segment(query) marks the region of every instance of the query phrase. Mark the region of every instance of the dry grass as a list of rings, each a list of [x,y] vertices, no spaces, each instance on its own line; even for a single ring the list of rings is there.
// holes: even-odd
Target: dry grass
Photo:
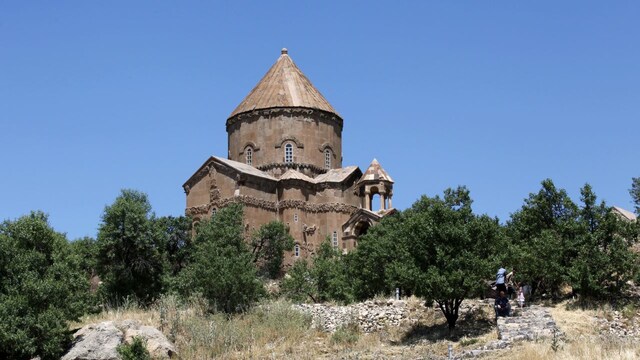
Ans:
[[[126,303],[117,308],[108,307],[100,314],[88,316],[71,327],[79,327],[85,324],[109,320],[135,319],[161,329],[175,344],[182,359],[212,359],[216,358],[237,359],[352,359],[423,358],[446,356],[448,344],[453,345],[454,353],[459,354],[465,350],[481,348],[484,344],[497,339],[491,306],[479,304],[475,310],[461,315],[455,334],[449,334],[444,317],[439,310],[423,306],[420,299],[408,299],[407,306],[414,323],[407,321],[399,327],[390,327],[372,334],[361,333],[356,327],[347,326],[335,334],[323,333],[310,328],[310,318],[292,309],[290,303],[278,300],[264,303],[243,314],[228,317],[222,314],[207,314],[205,301],[195,299],[185,304],[172,297],[165,297],[150,309],[143,310],[131,303]],[[606,308],[594,310],[568,309],[566,302],[549,309],[565,336],[558,344],[557,353],[552,350],[552,339],[516,345],[512,349],[495,353],[489,357],[501,359],[640,359],[640,346],[632,341],[603,337],[598,334],[593,319],[596,315],[601,317],[613,310]]]
[[[530,360],[557,359],[577,360],[579,359],[602,360],[615,360],[636,359],[640,358],[640,348],[636,341],[626,340],[621,340],[617,338],[605,338],[595,337],[593,338],[573,339],[561,345],[556,353],[552,350],[550,341],[535,343],[527,343],[515,348],[509,353],[504,353],[497,359],[525,359]]]
[[[594,317],[610,317],[611,307],[605,306],[595,309],[581,309],[571,302],[565,302],[549,308],[551,314],[559,328],[564,334],[563,338],[557,340],[557,352],[552,349],[553,339],[546,339],[542,341],[521,344],[510,351],[501,353],[497,359],[521,360],[565,359],[570,360],[576,359],[611,360],[636,359],[640,358],[640,345],[637,340],[623,339],[617,337],[600,335]]]
[[[99,321],[133,319],[158,328],[175,344],[178,352],[183,359],[244,358],[264,358],[279,357],[296,354],[300,343],[307,342],[317,333],[310,330],[310,318],[292,309],[289,303],[279,301],[262,304],[245,313],[230,317],[223,314],[206,314],[206,304],[199,298],[183,305],[174,297],[168,296],[159,301],[155,306],[149,309],[141,309],[131,303],[115,308],[108,307],[101,314],[85,316],[79,323],[71,324],[72,329]],[[304,352],[300,351],[297,358],[304,358]]]

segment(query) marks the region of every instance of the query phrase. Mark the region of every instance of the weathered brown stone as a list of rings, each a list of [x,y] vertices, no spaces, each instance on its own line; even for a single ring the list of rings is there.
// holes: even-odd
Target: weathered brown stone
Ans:
[[[193,216],[194,223],[211,216],[215,211],[232,203],[244,204],[244,222],[247,236],[267,222],[278,220],[286,223],[300,250],[299,257],[312,255],[323,240],[336,237],[335,246],[346,252],[355,246],[357,238],[384,216],[393,212],[391,201],[393,181],[375,159],[364,175],[357,166],[342,167],[342,136],[343,120],[333,108],[290,59],[284,50],[278,60],[253,90],[232,113],[226,123],[228,135],[228,158],[210,157],[183,186],[186,194],[186,214]],[[371,208],[372,196],[381,195],[381,206],[380,210]],[[296,259],[295,252],[288,253],[284,264],[289,265]]]

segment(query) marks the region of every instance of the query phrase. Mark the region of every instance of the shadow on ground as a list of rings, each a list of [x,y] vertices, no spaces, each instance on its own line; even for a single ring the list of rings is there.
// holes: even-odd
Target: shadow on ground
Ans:
[[[495,321],[486,317],[482,311],[470,311],[456,321],[456,327],[451,333],[446,322],[438,324],[429,325],[419,324],[415,325],[408,329],[399,341],[398,345],[412,345],[423,341],[434,342],[444,340],[457,341],[464,337],[473,338],[481,336],[490,332],[495,331]]]

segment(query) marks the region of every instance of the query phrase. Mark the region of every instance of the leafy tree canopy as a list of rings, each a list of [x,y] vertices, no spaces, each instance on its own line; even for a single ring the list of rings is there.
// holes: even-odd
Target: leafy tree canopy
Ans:
[[[637,178],[632,178],[632,186],[630,190],[630,193],[635,204],[635,210],[636,214],[640,215],[640,177],[635,177]]]
[[[81,267],[84,272],[89,279],[97,274],[96,270],[97,266],[97,244],[96,240],[90,237],[85,237],[72,241],[70,244],[72,251],[78,258],[80,262]]]
[[[483,281],[491,274],[503,255],[505,244],[503,233],[497,219],[472,214],[470,192],[464,187],[446,190],[443,198],[422,196],[412,207],[399,215],[390,217],[371,229],[359,242],[359,246],[350,257],[350,270],[355,283],[354,288],[358,297],[369,297],[379,292],[387,293],[398,287],[406,293],[414,293],[438,304],[447,319],[450,329],[454,329],[458,316],[458,310],[463,299],[482,291]]]
[[[570,280],[574,291],[587,299],[612,299],[619,295],[626,286],[628,281],[634,279],[638,271],[638,257],[631,249],[635,240],[632,225],[616,216],[604,202],[597,203],[597,198],[590,185],[586,184],[581,190],[581,197],[582,205],[580,209],[578,223],[581,229],[576,242],[578,254],[569,268]]]
[[[64,235],[56,232],[49,225],[45,214],[41,212],[33,212],[14,221],[6,221],[0,225],[0,358],[18,359],[39,356],[43,359],[58,359],[70,339],[66,321],[77,320],[86,307],[89,291],[88,279],[82,271],[79,257],[74,255]]]
[[[416,294],[424,297],[429,301],[434,300],[439,306],[447,319],[450,329],[454,329],[458,316],[459,306],[464,299],[482,291],[483,281],[496,267],[504,250],[504,237],[497,219],[474,215],[471,208],[472,201],[465,186],[446,190],[443,199],[423,197],[408,210],[404,237],[409,244],[414,244],[413,252],[414,264],[417,269]]]
[[[349,277],[346,259],[340,252],[331,245],[331,240],[327,237],[321,244],[316,253],[312,258],[310,266],[306,259],[301,259],[295,262],[291,270],[289,271],[282,284],[283,293],[294,301],[304,301],[310,299],[315,302],[319,302],[331,300],[347,303],[352,302],[354,299],[352,283]]]
[[[113,204],[105,208],[97,239],[97,265],[99,274],[103,282],[103,291],[108,299],[117,302],[126,297],[132,296],[143,304],[150,304],[162,291],[163,264],[162,249],[164,239],[158,228],[153,226],[154,217],[151,213],[151,206],[145,193],[133,190],[122,190],[121,194],[117,197]]]
[[[175,277],[186,265],[191,252],[193,248],[192,243],[192,232],[191,234],[192,218],[181,216],[177,217],[169,216],[165,216],[152,219],[152,225],[155,229],[155,232],[159,237],[158,243],[165,262],[166,276],[171,277]]]
[[[279,221],[273,221],[261,226],[257,232],[251,237],[251,249],[253,256],[253,260],[257,265],[261,275],[274,279],[280,275],[281,270],[284,259],[284,252],[293,250],[295,244],[293,237],[289,234],[289,230],[285,224]]]
[[[551,178],[541,182],[542,188],[536,193],[530,194],[522,208],[513,214],[507,226],[508,234],[514,245],[513,254],[510,260],[517,269],[518,279],[530,279],[533,294],[537,291],[549,292],[553,295],[557,295],[562,284],[568,281],[567,270],[577,255],[577,240],[580,233],[580,228],[577,221],[579,213],[577,205],[571,200],[564,189],[557,189]]]
[[[194,239],[194,248],[188,263],[178,276],[177,284],[181,293],[186,296],[201,294],[208,300],[212,311],[221,311],[229,313],[242,311],[246,309],[264,294],[264,289],[257,276],[257,271],[251,254],[244,239],[242,221],[243,209],[241,205],[233,204],[220,210],[209,220],[201,221]]]
[[[637,257],[630,248],[636,238],[633,234],[633,225],[620,220],[603,201],[598,204],[597,197],[588,183],[581,190],[581,206],[572,202],[565,190],[556,188],[551,179],[543,180],[541,191],[529,196],[521,210],[513,214],[508,226],[508,233],[513,242],[512,261],[518,268],[518,279],[531,283],[533,292],[549,293],[552,297],[558,297],[560,288],[565,284],[570,285],[574,293],[579,293],[583,298],[600,299],[616,297],[637,272]]]

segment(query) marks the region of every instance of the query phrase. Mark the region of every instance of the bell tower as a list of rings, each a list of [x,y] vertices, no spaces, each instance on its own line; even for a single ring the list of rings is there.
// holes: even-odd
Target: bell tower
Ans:
[[[358,182],[358,193],[361,199],[363,209],[375,212],[385,212],[392,209],[393,185],[393,180],[375,158],[372,162]],[[378,210],[373,208],[373,201],[376,196],[380,196],[380,206]]]

